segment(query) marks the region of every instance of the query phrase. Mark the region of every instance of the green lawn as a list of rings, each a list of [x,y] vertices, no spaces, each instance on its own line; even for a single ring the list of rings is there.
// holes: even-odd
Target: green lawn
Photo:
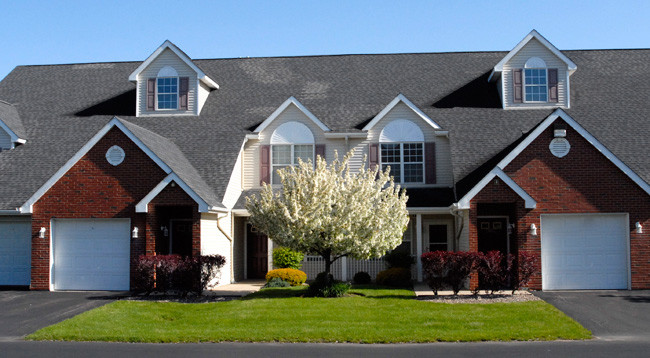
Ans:
[[[592,337],[588,331],[550,305],[540,301],[502,304],[450,304],[423,302],[412,299],[413,292],[409,290],[369,288],[351,290],[352,296],[341,298],[300,298],[305,288],[267,289],[240,300],[202,304],[190,304],[134,301],[118,301],[82,314],[58,324],[40,330],[26,338],[37,340],[118,341],[134,342],[207,342],[230,341],[259,342],[351,342],[376,343],[456,341],[583,339]]]

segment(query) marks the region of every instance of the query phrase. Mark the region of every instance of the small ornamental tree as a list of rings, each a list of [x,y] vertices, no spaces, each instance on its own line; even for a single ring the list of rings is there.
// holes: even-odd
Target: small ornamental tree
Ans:
[[[266,233],[276,245],[287,247],[305,254],[322,256],[325,262],[325,272],[329,274],[332,263],[345,256],[360,260],[380,257],[400,244],[409,219],[406,207],[407,195],[395,185],[388,169],[384,172],[365,168],[365,162],[359,171],[351,172],[349,166],[352,150],[341,161],[337,159],[328,164],[322,157],[318,156],[315,167],[310,161],[300,161],[296,167],[288,167],[278,171],[282,186],[275,193],[269,185],[264,185],[259,197],[247,197],[246,207],[251,215],[250,222],[260,230]]]

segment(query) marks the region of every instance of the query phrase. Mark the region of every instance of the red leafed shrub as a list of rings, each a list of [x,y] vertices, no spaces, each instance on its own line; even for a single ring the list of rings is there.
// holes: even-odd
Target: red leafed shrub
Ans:
[[[532,275],[537,272],[538,261],[538,257],[536,255],[526,252],[519,252],[518,256],[518,260],[512,265],[511,269],[513,281],[513,292],[527,285]]]
[[[471,272],[475,269],[480,258],[480,253],[458,251],[450,253],[447,265],[447,272],[446,281],[452,288],[454,295],[457,295],[466,280],[469,276]]]
[[[433,291],[434,295],[438,295],[438,291],[443,288],[447,267],[447,263],[449,255],[449,252],[445,251],[435,251],[422,254],[421,259],[424,275],[428,285]]]
[[[134,286],[134,293],[144,293],[148,295],[155,290],[155,285],[154,274],[156,266],[156,256],[148,256],[142,255],[136,260],[135,265],[135,273],[133,278]]]
[[[499,251],[490,251],[480,256],[478,263],[478,270],[481,275],[481,288],[494,294],[496,292],[507,286],[511,263],[513,258],[512,255],[508,255],[508,261],[509,265],[504,265],[504,255]]]

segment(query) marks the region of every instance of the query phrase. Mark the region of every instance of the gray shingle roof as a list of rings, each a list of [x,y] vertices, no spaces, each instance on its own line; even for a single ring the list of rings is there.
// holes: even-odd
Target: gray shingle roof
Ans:
[[[17,136],[21,139],[25,139],[25,134],[24,127],[21,120],[17,110],[12,104],[5,102],[0,100],[0,120],[12,130],[16,136]]]
[[[550,114],[553,110],[502,110],[495,85],[486,82],[489,71],[507,52],[476,52],[472,53],[444,53],[196,60],[197,65],[220,85],[220,89],[212,92],[199,116],[135,118],[135,85],[128,81],[128,75],[138,66],[138,62],[16,67],[0,84],[0,98],[14,104],[22,120],[28,142],[14,150],[0,153],[0,209],[18,207],[109,120],[115,115],[141,128],[159,135],[174,143],[179,150],[169,161],[181,160],[180,152],[197,172],[187,176],[190,181],[201,178],[217,199],[222,198],[245,134],[265,119],[290,96],[294,96],[333,131],[357,131],[401,92],[444,129],[449,130],[454,179],[460,181],[521,137]],[[648,94],[650,96],[650,50],[595,50],[591,51],[564,51],[579,67],[571,78],[571,108],[566,112],[646,181],[650,183],[650,158],[647,154],[650,138]]]

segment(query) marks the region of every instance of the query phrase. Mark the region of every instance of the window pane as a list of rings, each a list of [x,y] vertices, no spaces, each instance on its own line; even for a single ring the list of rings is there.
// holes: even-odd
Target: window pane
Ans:
[[[273,168],[272,179],[272,184],[280,184],[281,182],[279,175],[277,173],[278,170],[288,167],[289,166],[275,166],[274,164]]]
[[[423,162],[423,143],[403,143],[404,157],[404,162]]]
[[[177,78],[157,78],[157,104],[159,109],[176,109],[178,104],[178,97]]]
[[[429,228],[429,250],[432,251],[442,250],[444,251],[448,250],[447,239],[447,225],[429,225],[428,230]]]
[[[401,161],[400,156],[400,146],[398,142],[394,144],[381,144],[381,163],[398,163]]]
[[[420,164],[404,164],[404,182],[408,183],[412,183],[423,182],[423,164],[419,163]]]
[[[312,145],[295,145],[294,148],[294,164],[298,164],[298,159],[300,158],[303,162],[312,161],[313,163],[313,152],[314,146]]]
[[[291,164],[291,145],[272,145],[272,164]]]
[[[382,164],[382,171],[385,171],[387,167],[390,167],[390,174],[394,179],[395,183],[400,183],[401,181],[401,172],[399,163],[395,164]]]

